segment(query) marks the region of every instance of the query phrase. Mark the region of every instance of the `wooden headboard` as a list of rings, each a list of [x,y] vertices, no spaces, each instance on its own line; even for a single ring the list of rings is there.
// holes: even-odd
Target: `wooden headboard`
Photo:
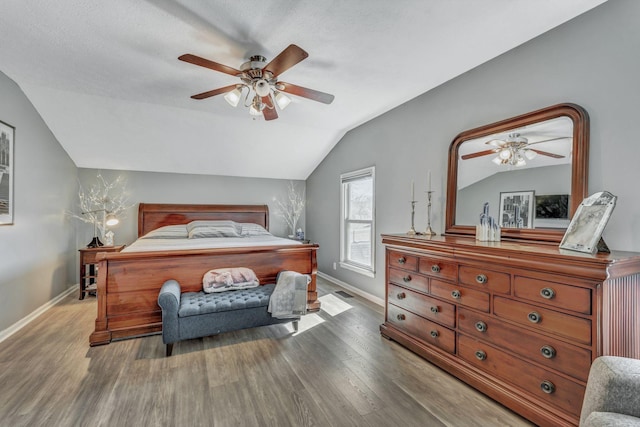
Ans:
[[[267,205],[218,205],[186,204],[158,204],[140,203],[138,215],[138,238],[149,232],[163,226],[181,224],[186,224],[195,220],[231,220],[243,223],[255,223],[269,229],[269,213]]]

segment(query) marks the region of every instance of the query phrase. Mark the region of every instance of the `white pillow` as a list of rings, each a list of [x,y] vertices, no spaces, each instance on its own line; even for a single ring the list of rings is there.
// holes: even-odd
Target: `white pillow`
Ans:
[[[241,236],[253,236],[268,235],[272,235],[264,227],[258,224],[252,223],[240,223],[241,229]]]
[[[193,221],[187,225],[188,238],[201,238],[224,237],[240,237],[241,227],[233,221]]]
[[[140,238],[143,239],[184,239],[188,238],[188,234],[187,227],[184,223],[180,225],[176,225],[164,226],[149,232]]]

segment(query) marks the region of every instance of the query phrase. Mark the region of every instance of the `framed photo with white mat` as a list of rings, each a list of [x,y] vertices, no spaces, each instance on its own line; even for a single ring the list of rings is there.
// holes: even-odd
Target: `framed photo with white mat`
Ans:
[[[586,253],[609,252],[609,250],[602,239],[602,234],[614,208],[616,203],[617,197],[608,192],[604,191],[592,195],[583,200],[572,219],[560,244],[560,248]]]
[[[14,186],[13,179],[15,173],[14,160],[14,148],[15,128],[1,121],[0,122],[0,225],[8,225],[13,224],[14,200],[13,190]]]

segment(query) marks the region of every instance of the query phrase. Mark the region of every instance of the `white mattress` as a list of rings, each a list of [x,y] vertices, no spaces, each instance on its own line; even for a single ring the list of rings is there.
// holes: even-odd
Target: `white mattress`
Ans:
[[[226,237],[187,239],[138,239],[132,244],[124,248],[122,252],[139,252],[156,251],[179,250],[217,248],[248,247],[256,246],[289,245],[298,245],[302,242],[285,238],[281,238],[271,235],[260,235],[261,236]]]

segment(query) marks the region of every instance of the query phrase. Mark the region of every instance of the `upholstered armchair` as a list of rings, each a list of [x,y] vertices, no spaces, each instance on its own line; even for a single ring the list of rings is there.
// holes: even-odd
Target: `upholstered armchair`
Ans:
[[[588,379],[580,420],[580,427],[589,427],[604,426],[608,427],[625,426],[640,426],[640,360],[610,356],[603,356],[596,359],[592,365]]]

